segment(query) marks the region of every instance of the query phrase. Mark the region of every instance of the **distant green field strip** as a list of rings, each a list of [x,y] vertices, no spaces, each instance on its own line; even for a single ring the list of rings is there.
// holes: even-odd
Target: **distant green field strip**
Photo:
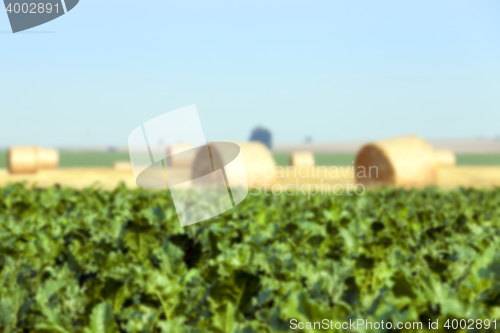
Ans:
[[[352,165],[356,154],[315,154],[315,161],[317,166],[334,166],[332,165],[343,166]],[[290,154],[284,153],[277,153],[273,155],[277,165],[281,166],[285,166],[289,165]]]
[[[129,154],[126,152],[61,152],[61,156],[60,167],[111,167],[115,161],[129,161]]]
[[[464,166],[469,165],[473,166],[475,165],[484,166],[493,165],[491,166],[500,165],[500,154],[457,154],[457,164]]]
[[[7,163],[6,159],[7,161],[7,155],[5,151],[0,151],[0,169],[6,168]]]
[[[500,154],[457,154],[457,165],[462,166],[500,166]],[[352,165],[355,158],[355,154],[315,154],[316,166],[331,166],[335,165],[340,166],[348,166]],[[273,154],[276,161],[277,165],[284,166],[289,165],[290,154],[282,153]]]
[[[60,167],[64,168],[73,167],[111,167],[115,161],[129,161],[129,154],[126,152],[72,152],[62,151],[60,154]],[[457,154],[457,164],[461,166],[500,166],[500,154]],[[351,166],[355,158],[355,154],[315,154],[316,166]],[[289,165],[290,154],[284,153],[275,153],[273,155],[277,165],[284,166]],[[7,162],[6,151],[0,151],[0,168],[6,168]]]
[[[126,152],[69,152],[61,151],[60,154],[60,167],[64,168],[73,167],[111,167],[115,161],[129,161],[129,154]],[[6,168],[7,162],[7,155],[5,151],[1,151],[0,154],[0,168]]]

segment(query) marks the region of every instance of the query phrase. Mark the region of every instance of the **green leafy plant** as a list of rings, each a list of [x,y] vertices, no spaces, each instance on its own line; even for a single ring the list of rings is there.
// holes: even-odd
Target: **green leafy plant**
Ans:
[[[433,188],[409,191],[386,189],[369,192],[363,196],[295,196],[251,195],[235,209],[208,221],[180,228],[169,193],[127,189],[121,186],[112,191],[90,188],[79,191],[67,188],[27,189],[20,183],[0,189],[0,329],[5,332],[289,332],[291,319],[306,322],[327,320],[340,321],[362,318],[374,321],[406,322],[468,318],[496,319],[500,317],[500,190],[466,190],[443,191]],[[441,326],[434,332],[449,331]]]

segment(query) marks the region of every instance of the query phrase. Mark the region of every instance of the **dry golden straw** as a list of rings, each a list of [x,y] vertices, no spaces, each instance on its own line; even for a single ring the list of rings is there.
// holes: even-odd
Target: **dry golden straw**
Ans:
[[[9,148],[8,153],[8,169],[11,174],[32,174],[37,172],[38,168],[38,148],[34,146],[24,147],[13,147]]]
[[[315,161],[314,156],[312,152],[295,152],[290,155],[290,166],[297,167],[313,167],[315,163]]]
[[[435,152],[436,162],[438,167],[441,168],[451,168],[456,166],[456,157],[454,152],[450,150],[436,150]]]
[[[59,158],[59,153],[56,149],[42,148],[38,148],[38,156],[37,158],[38,170],[55,169],[57,169],[59,162],[60,156]]]
[[[275,180],[275,171],[276,165],[273,157],[271,153],[265,145],[259,142],[233,142],[239,146],[243,158],[246,174],[247,175],[242,174],[240,179],[235,182],[241,184],[246,184],[250,187],[263,188],[267,182],[268,185],[274,184]],[[207,174],[212,171],[210,165],[201,161],[206,156],[202,153],[198,153],[192,168],[192,178],[195,179]],[[210,150],[213,160],[225,160],[228,152],[222,152],[218,151],[217,145],[210,145]]]
[[[119,171],[125,171],[132,170],[132,166],[130,162],[128,161],[115,161],[113,164],[113,169]]]
[[[18,147],[11,147],[8,152],[8,169],[11,174],[30,174],[35,173],[39,170],[57,169],[59,162],[59,153],[56,149],[40,148],[33,146],[22,146]]]
[[[172,168],[191,168],[193,164],[195,157],[195,151],[191,149],[194,148],[192,144],[177,144],[171,145],[167,148],[167,156],[170,156],[167,160],[169,164],[168,166]],[[192,154],[188,151],[192,150]]]
[[[357,182],[369,186],[378,186],[382,185],[407,188],[422,188],[428,186],[437,184],[437,165],[434,151],[430,144],[424,140],[415,136],[401,137],[389,139],[367,144],[361,148],[357,155],[355,163],[355,169]]]

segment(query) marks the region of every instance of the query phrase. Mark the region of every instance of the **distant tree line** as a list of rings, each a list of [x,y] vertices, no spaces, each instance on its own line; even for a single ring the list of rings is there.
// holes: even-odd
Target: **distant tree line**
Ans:
[[[270,131],[269,130],[259,126],[254,129],[251,133],[249,141],[257,141],[261,142],[265,145],[270,149],[272,148],[272,135]]]

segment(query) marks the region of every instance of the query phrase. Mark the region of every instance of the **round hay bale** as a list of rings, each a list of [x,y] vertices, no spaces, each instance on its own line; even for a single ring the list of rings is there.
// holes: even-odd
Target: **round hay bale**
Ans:
[[[193,164],[195,157],[195,152],[194,148],[192,144],[177,144],[171,145],[167,148],[167,163],[169,167],[174,168],[191,168]]]
[[[315,161],[314,154],[311,152],[295,152],[290,155],[290,166],[297,167],[312,167],[315,165]]]
[[[113,169],[119,171],[127,171],[132,170],[132,167],[131,162],[127,161],[115,161],[113,164]]]
[[[13,147],[9,148],[7,157],[8,161],[8,169],[11,174],[32,174],[37,172],[38,168],[38,148],[35,146],[26,146],[22,147]]]
[[[438,168],[451,168],[456,166],[456,157],[454,152],[450,150],[437,150],[435,151],[436,163]]]
[[[357,155],[355,163],[355,172],[358,183],[370,186],[390,186],[408,188],[421,188],[437,184],[437,166],[434,151],[430,144],[424,140],[415,136],[388,139],[368,144],[361,148]]]
[[[57,168],[59,164],[59,153],[57,149],[42,148],[38,148],[38,156],[37,158],[38,170],[47,169],[57,169]]]
[[[242,156],[246,174],[241,174],[239,180],[232,180],[242,185],[245,184],[250,187],[261,188],[274,184],[275,180],[275,173],[276,165],[273,156],[266,146],[260,142],[233,142],[238,146]],[[212,166],[217,170],[220,166],[224,166],[231,162],[239,152],[234,150],[227,142],[216,142],[208,144],[212,160],[212,164],[206,162],[206,155],[203,149],[199,149],[192,167],[192,179],[197,179],[213,171]]]

